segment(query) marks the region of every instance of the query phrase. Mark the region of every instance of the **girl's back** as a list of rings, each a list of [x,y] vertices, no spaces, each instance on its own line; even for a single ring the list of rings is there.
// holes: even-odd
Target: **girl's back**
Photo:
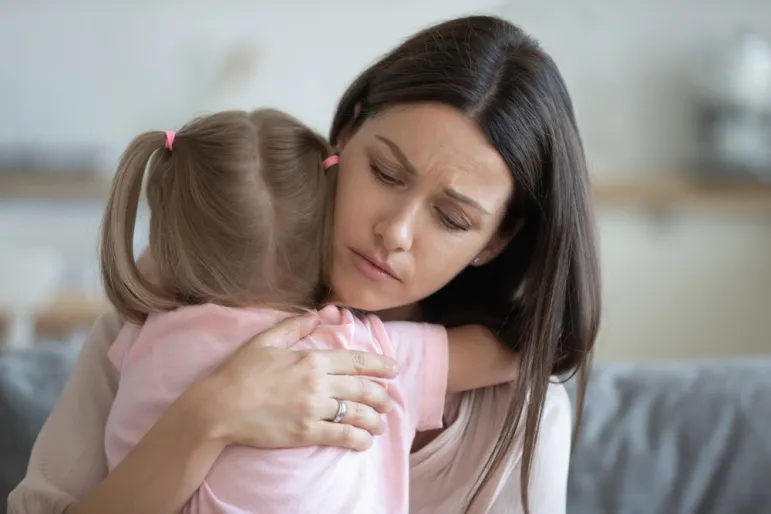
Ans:
[[[415,323],[383,323],[376,317],[357,318],[348,311],[329,306],[319,311],[322,323],[311,336],[295,345],[292,349],[352,349],[384,354],[400,362],[400,378],[386,384],[395,407],[384,419],[384,432],[369,450],[360,452],[328,447],[270,450],[236,446],[226,448],[184,511],[191,514],[226,513],[288,513],[391,514],[408,512],[408,476],[410,447],[416,430],[441,428],[447,377],[446,332],[440,327]],[[110,470],[117,466],[174,400],[190,386],[207,375],[254,334],[263,331],[290,314],[263,308],[231,308],[209,304],[178,309],[173,312],[151,315],[143,326],[126,325],[110,351],[110,358],[121,372],[120,385],[106,427],[105,448]]]

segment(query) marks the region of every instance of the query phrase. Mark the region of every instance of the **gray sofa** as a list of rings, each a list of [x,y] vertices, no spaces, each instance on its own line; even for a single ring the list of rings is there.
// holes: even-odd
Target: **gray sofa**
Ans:
[[[31,448],[36,436],[58,396],[77,357],[78,345],[71,343],[51,342],[23,351],[11,351],[0,348],[0,512],[7,512],[6,499],[9,493],[23,477]]]
[[[588,390],[581,432],[572,458],[569,485],[569,513],[575,514],[771,514],[771,357],[640,365],[623,364],[599,366],[594,371]]]
[[[642,365],[608,365],[596,367],[589,388],[582,429],[573,455],[569,485],[569,514],[771,514],[771,358]],[[0,505],[0,512],[4,512],[7,494],[23,476],[30,448],[76,357],[76,346],[50,343],[25,352],[0,353]]]

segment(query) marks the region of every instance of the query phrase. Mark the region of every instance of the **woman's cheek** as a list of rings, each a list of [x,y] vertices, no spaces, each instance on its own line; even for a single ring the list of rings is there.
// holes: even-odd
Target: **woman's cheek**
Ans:
[[[413,254],[416,266],[415,278],[419,289],[432,292],[439,289],[445,285],[464,269],[470,262],[476,253],[474,250],[480,246],[478,241],[474,241],[464,237],[459,238],[452,234],[442,233],[436,228],[430,229],[424,228],[429,234],[423,234],[423,240],[424,245],[418,255]]]

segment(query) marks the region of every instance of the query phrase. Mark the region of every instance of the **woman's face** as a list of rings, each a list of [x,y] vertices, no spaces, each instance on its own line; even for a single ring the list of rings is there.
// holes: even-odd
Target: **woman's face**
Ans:
[[[475,123],[454,109],[438,104],[421,104],[391,108],[364,122],[341,146],[337,194],[334,219],[332,287],[337,300],[357,309],[377,311],[413,304],[440,289],[468,265],[483,265],[500,252],[508,241],[498,235],[498,229],[513,193],[513,182],[506,164]]]

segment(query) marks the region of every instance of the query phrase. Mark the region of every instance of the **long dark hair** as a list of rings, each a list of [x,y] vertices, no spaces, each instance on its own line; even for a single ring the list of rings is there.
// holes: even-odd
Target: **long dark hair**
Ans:
[[[516,189],[500,230],[511,235],[520,221],[524,222],[511,243],[495,260],[482,267],[468,267],[448,285],[421,303],[428,322],[446,325],[485,324],[506,345],[522,355],[516,401],[509,407],[506,426],[469,501],[469,506],[505,459],[524,415],[525,428],[522,473],[523,507],[529,512],[528,488],[539,424],[551,375],[578,375],[576,430],[579,424],[592,349],[600,322],[601,286],[590,190],[584,153],[567,87],[554,61],[521,29],[497,17],[473,16],[445,22],[418,33],[363,72],[344,93],[331,128],[330,140],[334,145],[344,130],[354,130],[365,120],[392,105],[434,101],[454,107],[476,121],[510,168]]]

